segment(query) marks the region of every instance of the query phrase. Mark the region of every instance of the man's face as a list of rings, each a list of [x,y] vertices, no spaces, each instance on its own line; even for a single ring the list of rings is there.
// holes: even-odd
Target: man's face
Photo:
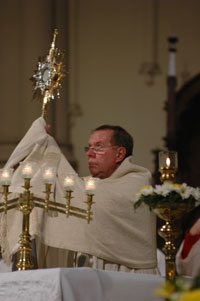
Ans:
[[[111,139],[113,132],[113,130],[108,129],[106,130],[99,130],[92,133],[90,137],[88,145],[91,147],[86,154],[87,154],[88,161],[88,165],[90,172],[92,176],[97,177],[103,179],[108,177],[118,168],[119,164],[122,160],[120,154],[120,149],[122,149],[122,147],[117,146],[113,146],[111,143]],[[101,147],[100,151],[95,151],[92,147]]]

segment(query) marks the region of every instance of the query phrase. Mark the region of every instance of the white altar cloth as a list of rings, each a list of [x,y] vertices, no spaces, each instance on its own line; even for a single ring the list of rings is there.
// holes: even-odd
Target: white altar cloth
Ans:
[[[24,301],[34,300],[35,301],[59,301],[63,300],[70,301],[157,301],[162,299],[156,297],[154,292],[164,281],[163,277],[156,275],[135,274],[131,273],[96,270],[88,268],[57,268],[55,269],[46,269],[26,271],[9,272],[0,274],[0,300],[13,301],[17,300]]]

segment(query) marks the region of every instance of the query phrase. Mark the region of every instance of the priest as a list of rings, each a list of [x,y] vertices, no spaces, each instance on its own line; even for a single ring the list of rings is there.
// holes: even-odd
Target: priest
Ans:
[[[136,194],[144,185],[148,185],[150,180],[150,172],[146,169],[132,163],[133,138],[122,127],[105,125],[95,129],[90,136],[88,145],[85,149],[88,161],[88,165],[91,175],[99,179],[94,199],[93,212],[93,220],[89,225],[83,220],[72,216],[68,218],[61,214],[55,215],[38,208],[33,209],[30,220],[30,235],[45,247],[45,253],[41,254],[39,244],[37,248],[39,266],[51,267],[55,259],[51,256],[56,249],[63,256],[65,250],[69,250],[90,255],[89,265],[94,268],[141,273],[156,273],[156,239],[155,216],[149,210],[147,206],[143,205],[135,212],[133,208]],[[86,196],[83,183],[64,156],[53,138],[45,131],[45,120],[41,117],[35,121],[30,129],[14,151],[5,167],[16,167],[11,187],[10,199],[14,198],[22,191],[23,181],[20,176],[22,169],[20,162],[25,161],[33,162],[38,166],[31,182],[33,194],[37,197],[44,199],[41,169],[43,165],[48,163],[55,166],[57,173],[56,181],[53,189],[52,200],[65,203],[64,190],[62,183],[63,174],[72,173],[77,179],[73,194],[73,206],[83,207]],[[8,261],[18,248],[18,242],[21,229],[21,213],[16,210],[10,210],[6,216],[1,215],[1,245],[4,258]],[[65,256],[65,266],[69,266],[69,256]],[[60,259],[58,255],[58,263]]]

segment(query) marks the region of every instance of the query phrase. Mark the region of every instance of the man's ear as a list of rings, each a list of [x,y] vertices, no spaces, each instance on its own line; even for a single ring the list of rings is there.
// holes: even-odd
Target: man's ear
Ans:
[[[116,162],[117,163],[118,163],[122,162],[126,155],[126,148],[122,146],[121,146],[117,149]]]

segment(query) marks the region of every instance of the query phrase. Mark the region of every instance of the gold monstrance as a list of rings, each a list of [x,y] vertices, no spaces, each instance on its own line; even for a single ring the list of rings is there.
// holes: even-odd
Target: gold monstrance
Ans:
[[[40,59],[37,66],[37,70],[34,73],[31,79],[34,83],[35,87],[34,88],[35,92],[34,94],[34,98],[42,97],[43,101],[42,110],[42,117],[46,117],[45,116],[47,112],[47,107],[50,101],[54,99],[56,95],[58,97],[60,96],[61,80],[65,76],[63,58],[64,60],[64,53],[59,50],[59,49],[55,47],[56,38],[58,34],[58,30],[56,28],[54,31],[53,40],[50,48],[48,54],[45,59]]]
[[[71,201],[73,197],[72,195],[75,183],[75,175],[64,175],[63,182],[63,188],[65,192],[63,196],[65,203],[56,202],[50,200],[52,186],[55,182],[56,174],[55,168],[51,166],[45,166],[41,171],[45,188],[44,195],[44,199],[36,197],[31,191],[31,179],[34,173],[34,167],[31,162],[24,161],[22,167],[22,175],[24,179],[24,192],[19,195],[19,198],[9,199],[9,186],[11,186],[13,169],[11,168],[5,168],[0,171],[0,183],[3,188],[3,200],[0,204],[0,213],[5,214],[6,216],[8,210],[16,208],[22,212],[23,216],[22,229],[22,233],[20,236],[17,265],[16,264],[18,270],[23,270],[32,269],[33,267],[31,255],[31,236],[29,232],[29,227],[30,215],[34,207],[38,207],[43,209],[47,212],[50,211],[54,211],[65,214],[67,218],[73,216],[84,219],[89,223],[93,218],[93,213],[91,210],[96,187],[96,180],[91,177],[85,182],[85,188],[87,196],[86,205],[86,209],[72,206]],[[55,29],[51,46],[48,54],[45,60],[38,63],[38,67],[33,76],[32,79],[35,83],[35,92],[40,92],[40,96],[43,95],[42,117],[46,116],[48,103],[54,99],[55,95],[59,96],[59,89],[61,86],[61,80],[64,76],[63,67],[63,54],[55,46],[56,37],[58,33],[58,29]]]

